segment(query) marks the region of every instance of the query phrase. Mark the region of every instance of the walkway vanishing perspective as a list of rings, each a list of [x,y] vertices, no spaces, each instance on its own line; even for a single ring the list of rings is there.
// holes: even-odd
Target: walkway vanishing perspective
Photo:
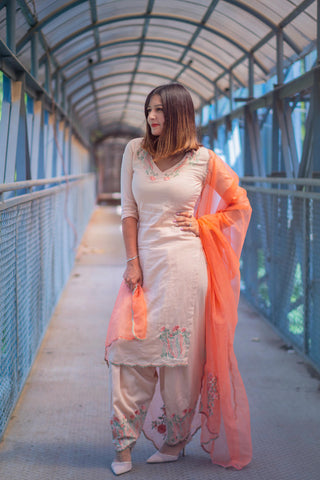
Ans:
[[[125,259],[122,245],[119,215],[114,207],[97,207],[78,250],[76,263],[52,319],[38,355],[0,446],[0,479],[5,480],[106,480],[115,478],[109,468],[113,455],[107,408],[108,398],[107,369],[103,357],[107,323],[121,279]],[[236,352],[250,402],[254,453],[252,463],[242,471],[228,470],[212,465],[208,455],[200,448],[197,436],[186,448],[186,457],[173,464],[148,465],[144,462],[154,450],[152,444],[144,438],[139,439],[133,454],[134,469],[122,478],[129,480],[159,479],[163,478],[185,480],[207,479],[224,480],[316,480],[320,478],[320,378],[293,350],[287,349],[283,342],[271,329],[242,299],[239,308],[239,323],[236,336]]]

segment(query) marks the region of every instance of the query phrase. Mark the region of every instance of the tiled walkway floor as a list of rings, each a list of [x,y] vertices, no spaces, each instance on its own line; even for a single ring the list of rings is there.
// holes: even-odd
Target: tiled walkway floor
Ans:
[[[107,410],[108,397],[107,368],[103,359],[107,321],[121,280],[124,258],[118,216],[115,209],[110,207],[97,207],[83,239],[73,271],[55,312],[31,373],[0,446],[0,480],[106,480],[115,478],[109,469],[113,454]],[[313,375],[300,357],[283,349],[283,343],[270,328],[242,299],[239,310],[239,323],[236,335],[236,349],[241,372],[247,389],[251,410],[254,457],[251,465],[240,472],[211,465],[209,458],[200,448],[198,438],[194,438],[186,451],[186,457],[173,464],[147,465],[144,461],[155,449],[144,437],[139,440],[133,454],[134,469],[122,478],[135,479],[205,480],[209,479],[226,480],[320,480],[320,378]]]

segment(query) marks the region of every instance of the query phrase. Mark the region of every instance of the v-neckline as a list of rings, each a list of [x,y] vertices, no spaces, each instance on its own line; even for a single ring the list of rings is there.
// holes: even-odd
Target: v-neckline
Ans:
[[[187,152],[181,159],[171,166],[164,170],[161,169],[153,159],[151,155],[150,156],[152,163],[152,165],[156,167],[156,168],[160,173],[165,174],[175,167],[176,167],[183,163],[185,160],[188,154]]]

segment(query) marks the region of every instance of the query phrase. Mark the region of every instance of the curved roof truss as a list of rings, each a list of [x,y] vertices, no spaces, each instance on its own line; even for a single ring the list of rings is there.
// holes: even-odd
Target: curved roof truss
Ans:
[[[261,2],[257,0],[169,0],[73,0],[59,1],[58,8],[56,0],[11,0],[16,2],[16,49],[18,58],[50,92],[61,92],[56,98],[67,98],[68,108],[78,114],[85,129],[111,131],[111,124],[120,126],[125,123],[129,129],[140,128],[141,116],[127,113],[141,109],[142,117],[144,99],[149,90],[161,82],[179,81],[189,88],[198,109],[218,94],[226,94],[230,86],[246,87],[252,79],[256,82],[264,81],[278,69],[280,64],[284,67],[315,46],[317,39],[317,0],[296,0],[296,5],[290,0],[280,0],[276,2]],[[0,38],[7,38],[4,28],[0,21]],[[6,2],[0,2],[0,10],[5,7]],[[249,72],[254,66],[253,77]]]

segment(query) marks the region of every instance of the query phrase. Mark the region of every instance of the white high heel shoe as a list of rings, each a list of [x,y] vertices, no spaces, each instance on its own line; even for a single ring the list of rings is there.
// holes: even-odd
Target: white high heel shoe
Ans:
[[[180,453],[182,453],[182,456],[185,456],[185,448],[183,448],[181,452],[180,452],[176,455],[172,455],[161,453],[160,451],[156,451],[153,455],[148,458],[146,463],[160,463],[173,462],[178,460]]]
[[[111,467],[112,472],[116,475],[120,475],[130,471],[132,468],[131,451],[131,447],[128,447],[128,448],[121,452],[117,453],[117,455],[116,459],[112,462]],[[130,452],[130,456],[124,454],[128,449]],[[122,461],[121,462],[122,458],[126,459]]]
[[[132,461],[128,461],[124,462],[113,461],[111,465],[111,469],[114,474],[117,475],[123,474],[130,471],[132,468]]]

